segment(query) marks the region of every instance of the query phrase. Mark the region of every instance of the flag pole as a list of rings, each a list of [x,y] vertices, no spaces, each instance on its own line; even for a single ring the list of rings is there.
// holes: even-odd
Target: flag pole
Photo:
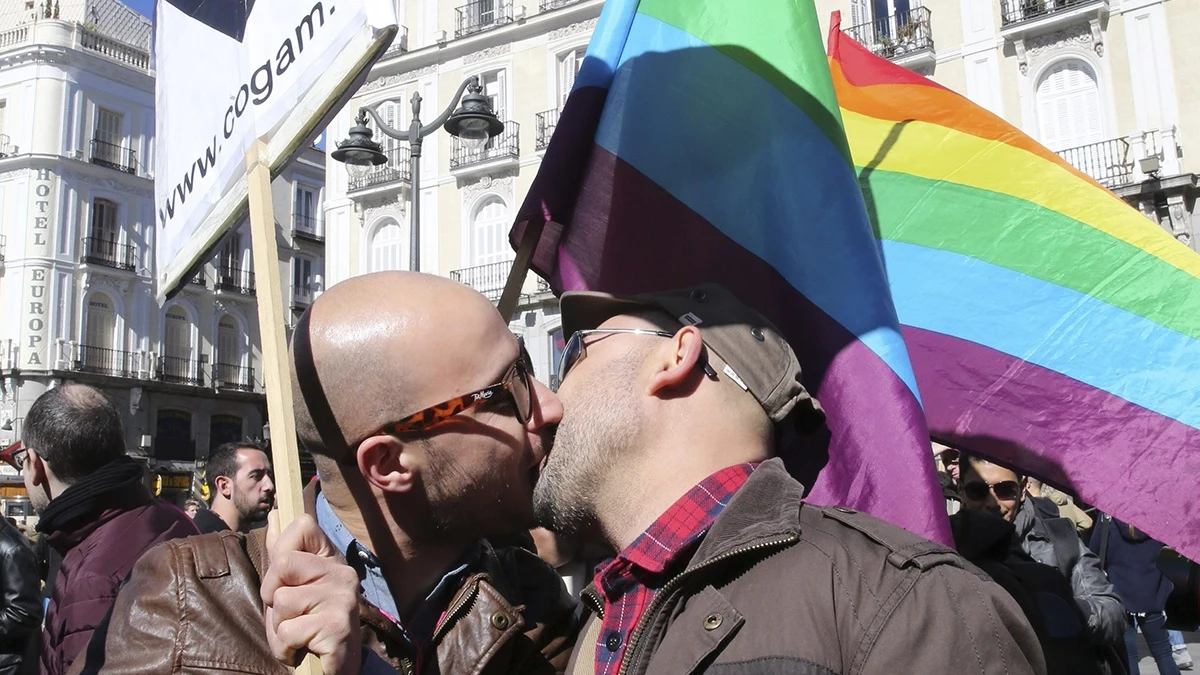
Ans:
[[[257,301],[266,398],[269,418],[272,424],[272,441],[270,445],[280,529],[286,528],[303,511],[301,477],[293,402],[284,329],[283,302],[276,231],[266,142],[260,138],[253,144],[247,158],[249,213],[254,268],[258,276]],[[295,672],[301,675],[321,675],[320,661],[309,653]]]
[[[498,306],[498,310],[506,322],[511,320],[516,309],[521,292],[544,227],[544,220],[539,218],[527,224],[523,237],[507,279],[505,287]]]

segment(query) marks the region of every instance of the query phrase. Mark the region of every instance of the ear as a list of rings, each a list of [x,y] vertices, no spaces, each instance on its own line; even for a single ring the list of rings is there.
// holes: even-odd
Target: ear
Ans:
[[[420,450],[421,444],[414,442],[404,442],[392,436],[374,436],[362,442],[356,452],[356,459],[359,470],[369,483],[382,491],[394,493],[403,493],[411,491],[415,484],[424,455]]]
[[[681,387],[698,372],[697,366],[702,357],[704,345],[698,329],[693,326],[684,326],[666,343],[670,347],[665,347],[660,351],[656,351],[656,357],[661,354],[661,360],[657,363],[649,384],[649,394],[654,395]]]
[[[215,482],[215,487],[218,494],[227,499],[232,499],[232,481],[230,477],[221,475],[216,477]]]
[[[31,483],[36,486],[48,485],[49,478],[48,469],[43,459],[34,450],[28,450],[27,463],[28,467],[26,470],[30,478]]]

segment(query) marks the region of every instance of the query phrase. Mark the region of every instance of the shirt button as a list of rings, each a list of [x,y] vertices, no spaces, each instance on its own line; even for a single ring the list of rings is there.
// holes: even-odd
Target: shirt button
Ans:
[[[616,631],[610,631],[605,640],[605,648],[611,652],[617,652],[621,645],[621,634]]]

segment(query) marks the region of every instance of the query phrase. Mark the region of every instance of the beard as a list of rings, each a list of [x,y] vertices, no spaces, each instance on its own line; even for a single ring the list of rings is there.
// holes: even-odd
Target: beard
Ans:
[[[413,534],[414,538],[426,541],[444,541],[448,539],[473,538],[523,530],[532,526],[530,495],[532,486],[525,472],[512,471],[514,463],[505,458],[490,463],[464,462],[461,449],[428,444],[425,448],[431,459],[422,479],[428,513],[423,526]]]
[[[247,524],[266,519],[273,503],[273,496],[269,501],[271,502],[264,506],[257,501],[235,492],[233,496],[233,504],[243,523]]]
[[[565,409],[546,464],[534,488],[533,507],[537,524],[562,535],[573,536],[593,528],[598,522],[598,496],[616,468],[632,451],[644,425],[634,388],[639,354],[632,353],[625,358],[611,364],[591,381],[585,384],[563,405]]]

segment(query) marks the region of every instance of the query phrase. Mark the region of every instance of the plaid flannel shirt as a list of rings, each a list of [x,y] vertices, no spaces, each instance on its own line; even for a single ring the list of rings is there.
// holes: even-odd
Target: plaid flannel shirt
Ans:
[[[705,533],[758,465],[754,462],[723,468],[695,486],[671,506],[625,550],[596,569],[595,585],[604,599],[604,617],[595,656],[595,675],[614,675],[618,672],[630,636],[658,591],[675,575],[684,569]]]

